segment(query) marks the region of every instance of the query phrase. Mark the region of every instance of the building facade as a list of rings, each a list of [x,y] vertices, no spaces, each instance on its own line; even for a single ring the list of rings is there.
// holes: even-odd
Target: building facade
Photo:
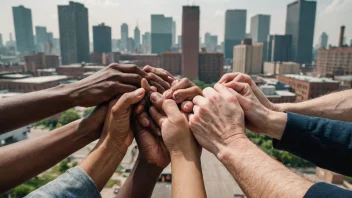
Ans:
[[[313,47],[314,31],[315,26],[316,6],[316,1],[298,0],[287,6],[286,29],[286,35],[292,35],[292,61],[303,64],[303,63],[307,64],[311,64],[312,60]]]
[[[126,51],[127,49],[127,44],[129,36],[129,28],[127,24],[125,23],[124,22],[121,26],[121,43],[120,50],[122,51]]]
[[[139,51],[141,43],[140,38],[141,38],[140,31],[137,25],[134,30],[134,40],[135,48]]]
[[[32,16],[31,9],[25,8],[25,7],[21,5],[22,6],[12,7],[14,24],[15,34],[16,37],[17,51],[24,53],[33,53],[35,49],[34,44],[33,27],[32,20]]]
[[[269,15],[258,14],[260,15],[256,15],[251,18],[251,23],[250,30],[251,38],[254,43],[260,42],[265,43],[263,42],[267,42],[267,38],[270,33],[270,22],[271,16]]]
[[[332,75],[352,75],[352,47],[333,47],[335,48],[325,49],[320,49],[318,52],[317,62],[316,66],[318,74],[323,75],[321,76]]]
[[[96,26],[93,26],[93,40],[94,52],[97,53],[108,53],[112,51],[111,40],[112,40],[111,31],[111,27],[109,26],[107,26],[103,23]]]
[[[299,74],[300,72],[300,64],[292,62],[265,62],[264,65],[264,74],[280,75],[289,74]]]
[[[43,53],[39,53],[32,55],[24,56],[25,63],[24,68],[24,72],[30,72],[34,74],[35,74],[38,69],[42,69],[55,68],[59,66],[60,65],[59,58],[57,55],[46,55]]]
[[[292,51],[292,36],[290,35],[272,35],[268,36],[267,55],[266,61],[271,62],[278,62],[276,61],[286,62],[291,61]]]
[[[45,44],[48,43],[49,39],[46,27],[41,26],[37,26],[35,27],[36,33],[35,37],[36,39],[36,47],[37,45],[36,50],[38,52],[45,52]]]
[[[170,50],[172,46],[172,26],[173,22],[172,17],[166,17],[163,15],[151,15],[151,53],[156,54],[161,54],[166,51]]]
[[[143,34],[142,39],[142,47],[143,45],[142,49],[143,48],[142,52],[145,54],[147,54],[151,53],[151,36],[150,32],[145,32],[145,34]]]
[[[176,45],[176,23],[177,22],[173,21],[172,26],[172,46]]]
[[[261,74],[262,72],[262,65],[263,47],[263,43],[254,43],[253,45],[251,39],[245,39],[242,43],[241,45],[238,45],[234,47],[234,56],[233,54],[234,59],[233,64],[233,72],[240,72],[248,74]]]
[[[59,5],[58,8],[59,22],[60,44],[61,50],[62,64],[67,64],[85,62],[89,62],[89,29],[88,14],[88,10],[83,4],[77,3],[71,1],[68,5]]]
[[[327,49],[328,43],[328,35],[324,32],[323,32],[320,37],[319,43],[319,47],[320,49],[322,48]]]
[[[224,54],[226,59],[232,59],[233,57],[233,50],[235,45],[239,45],[244,38],[245,40],[246,30],[247,10],[226,10],[225,17],[225,26],[224,47]]]
[[[224,55],[221,53],[215,53],[201,52],[199,55],[199,80],[200,80],[207,83],[213,83],[219,81],[219,80],[223,74],[224,59]]]
[[[181,53],[168,51],[169,52],[166,52],[162,53],[161,58],[160,66],[171,74],[175,76],[183,74],[182,73],[182,68],[181,70],[182,64],[182,55]]]

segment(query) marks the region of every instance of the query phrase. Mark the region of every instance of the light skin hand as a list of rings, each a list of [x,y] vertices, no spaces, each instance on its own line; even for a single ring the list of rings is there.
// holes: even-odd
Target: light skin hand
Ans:
[[[184,78],[180,80],[175,80],[171,86],[172,87],[163,94],[166,99],[173,99],[178,104],[180,104],[186,101],[191,101],[194,97],[198,95],[202,95],[202,90],[191,81],[189,79],[185,78]]]

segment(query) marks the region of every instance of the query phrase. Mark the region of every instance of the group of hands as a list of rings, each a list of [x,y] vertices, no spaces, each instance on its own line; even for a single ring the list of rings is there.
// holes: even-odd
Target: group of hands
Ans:
[[[94,93],[95,97],[86,98],[84,102],[77,101],[78,106],[92,106],[97,105],[99,101],[107,101],[98,105],[90,115],[84,118],[83,122],[88,124],[95,129],[95,134],[116,148],[117,152],[124,156],[135,138],[139,149],[139,159],[161,168],[165,168],[170,163],[172,156],[187,156],[191,155],[200,157],[202,148],[204,148],[219,158],[226,158],[226,150],[237,144],[242,140],[248,139],[245,133],[245,127],[256,133],[268,133],[272,130],[268,124],[279,107],[269,101],[248,75],[240,73],[225,74],[214,87],[208,87],[202,90],[188,79],[177,80],[168,72],[162,69],[149,66],[143,68],[127,65],[113,64],[78,83],[85,85],[90,84],[89,89],[80,89],[75,94],[83,97]]]

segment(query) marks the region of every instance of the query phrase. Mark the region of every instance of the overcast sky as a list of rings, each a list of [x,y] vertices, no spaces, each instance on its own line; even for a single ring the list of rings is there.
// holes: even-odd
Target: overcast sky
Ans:
[[[150,31],[150,14],[163,14],[173,17],[177,25],[177,35],[181,34],[182,5],[193,4],[200,6],[201,14],[201,19],[200,34],[203,41],[206,31],[219,36],[219,43],[223,40],[224,34],[224,13],[226,9],[247,9],[247,32],[249,32],[250,22],[250,18],[257,14],[271,14],[271,34],[283,34],[285,30],[286,10],[287,5],[294,0],[77,0],[75,1],[84,3],[89,10],[90,37],[92,38],[92,26],[97,24],[103,22],[112,27],[112,32],[113,38],[120,38],[120,25],[125,22],[129,25],[129,36],[133,36],[133,30],[137,23],[142,32]],[[33,26],[46,26],[48,30],[54,32],[54,37],[58,37],[58,20],[57,5],[64,5],[68,4],[68,0],[0,0],[0,31],[3,35],[3,40],[7,41],[9,37],[9,33],[14,31],[12,11],[12,6],[23,5],[32,10]],[[318,4],[317,9],[317,15],[315,31],[315,44],[318,43],[319,37],[324,30],[329,36],[329,43],[337,45],[340,25],[346,25],[346,34],[348,41],[352,38],[352,0],[317,0]]]

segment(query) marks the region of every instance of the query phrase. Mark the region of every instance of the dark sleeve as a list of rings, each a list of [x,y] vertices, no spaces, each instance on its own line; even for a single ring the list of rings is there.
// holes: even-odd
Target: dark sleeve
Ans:
[[[316,183],[310,188],[304,197],[305,198],[348,198],[352,197],[352,191],[350,191],[340,188],[336,186],[325,183]]]
[[[311,162],[320,167],[352,177],[352,123],[345,122],[313,117],[304,116],[292,113],[287,113],[288,119],[284,133],[280,141],[276,140],[273,140],[273,144],[274,148],[287,151]]]

